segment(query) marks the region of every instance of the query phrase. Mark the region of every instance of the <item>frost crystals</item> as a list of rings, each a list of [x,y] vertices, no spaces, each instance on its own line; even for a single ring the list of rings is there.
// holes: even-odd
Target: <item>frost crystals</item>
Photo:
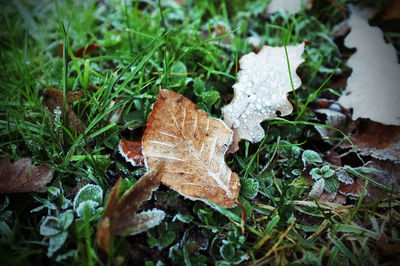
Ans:
[[[243,56],[240,60],[241,69],[238,74],[238,82],[233,85],[235,96],[232,102],[222,109],[224,116],[224,121],[234,132],[234,142],[230,151],[236,151],[238,148],[233,146],[241,139],[246,139],[252,142],[258,142],[264,137],[265,133],[260,124],[264,120],[276,117],[278,112],[283,116],[290,114],[293,109],[287,98],[287,93],[292,90],[285,51],[284,47],[274,47],[264,46],[258,54],[252,52]],[[296,46],[286,46],[289,59],[293,83],[295,89],[301,85],[301,81],[295,72],[298,65],[305,61],[300,57],[304,50],[304,44],[300,44]]]

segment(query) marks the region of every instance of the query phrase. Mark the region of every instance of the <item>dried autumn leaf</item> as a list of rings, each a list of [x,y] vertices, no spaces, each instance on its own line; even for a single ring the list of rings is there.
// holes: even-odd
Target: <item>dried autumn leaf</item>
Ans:
[[[21,159],[11,164],[9,157],[5,157],[0,159],[0,193],[36,192],[45,192],[47,189],[46,184],[51,180],[53,173],[47,166],[41,165],[32,166],[31,160],[29,158]]]
[[[160,172],[164,168],[164,163],[160,163],[152,170],[141,177],[129,190],[125,192],[118,201],[117,198],[122,179],[120,178],[114,186],[110,193],[104,214],[102,219],[98,226],[97,233],[97,241],[101,249],[108,253],[110,238],[113,235],[121,235],[126,234],[135,235],[159,224],[164,219],[165,215],[163,211],[155,209],[146,211],[140,213],[136,213],[142,202],[150,198],[153,191],[159,186],[161,177]]]
[[[284,47],[274,47],[264,46],[258,54],[252,52],[243,56],[240,60],[241,69],[238,73],[238,82],[233,85],[235,96],[232,102],[221,109],[224,115],[224,121],[234,132],[234,142],[231,149],[233,153],[238,149],[237,142],[241,139],[246,139],[252,142],[258,142],[264,137],[265,133],[260,124],[264,120],[276,117],[278,112],[283,116],[290,114],[293,108],[287,98],[287,93],[292,90],[288,69],[287,61]],[[304,61],[301,56],[304,50],[304,44],[300,44],[296,46],[287,46],[287,49],[294,88],[298,88],[301,84],[301,80],[295,73],[296,68]]]
[[[140,140],[130,141],[123,139],[121,139],[119,145],[119,151],[122,156],[129,162],[134,166],[144,166],[144,157],[142,153],[142,141]]]
[[[205,198],[214,202],[225,208],[235,206],[240,187],[239,178],[228,167],[224,161],[224,157],[232,141],[232,131],[220,120],[208,117],[206,112],[197,109],[196,105],[180,94],[168,90],[160,89],[159,99],[154,105],[143,138],[143,151],[147,169],[153,169],[161,160],[166,162],[164,170],[160,173],[162,182],[192,200],[201,200]]]
[[[81,121],[76,115],[68,103],[69,102],[75,101],[79,99],[83,96],[83,92],[67,92],[66,97],[66,101],[65,105],[66,111],[66,117],[69,129],[75,129],[79,135],[84,131],[85,127]],[[63,109],[63,91],[59,90],[55,88],[51,88],[44,91],[43,95],[44,99],[43,98],[42,104],[48,108],[51,113],[55,113],[53,112],[58,108],[61,112],[61,118],[63,115],[62,111]]]
[[[396,163],[400,163],[400,126],[387,125],[383,125],[369,120],[360,120],[356,131],[351,134],[349,138],[357,148],[359,153],[362,155],[369,155],[375,158],[382,160],[390,160]],[[350,148],[351,144],[348,142],[342,142],[341,145],[342,148]]]
[[[350,57],[347,63],[353,70],[352,75],[348,78],[346,90],[339,100],[342,105],[347,108],[353,107],[353,119],[362,118],[368,118],[374,121],[390,125],[400,125],[400,92],[399,88],[400,80],[400,66],[397,62],[397,54],[395,48],[391,45],[386,43],[383,37],[383,33],[379,28],[369,26],[368,21],[355,12],[350,15],[349,23],[351,30],[350,34],[346,37],[345,42],[346,46],[358,48],[356,53]]]
[[[387,160],[383,161],[384,160],[372,160],[368,162],[363,166],[370,168],[373,168],[379,171],[378,173],[372,173],[368,175],[369,178],[389,188],[398,193],[400,190],[400,165]],[[367,201],[374,201],[378,199],[382,196],[383,198],[387,198],[392,197],[392,194],[382,189],[371,183],[368,183],[367,189],[369,193]]]

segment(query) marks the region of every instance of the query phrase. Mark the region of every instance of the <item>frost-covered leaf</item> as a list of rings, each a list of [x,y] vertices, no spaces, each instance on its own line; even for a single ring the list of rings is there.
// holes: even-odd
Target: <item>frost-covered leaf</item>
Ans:
[[[339,181],[345,184],[352,184],[354,183],[354,179],[351,177],[349,173],[342,169],[339,169],[335,171],[335,173]]]
[[[85,214],[86,209],[88,209],[90,215],[92,215],[96,212],[96,208],[99,206],[99,202],[91,200],[86,200],[82,202],[74,209],[79,217],[84,217],[84,212]]]
[[[18,160],[12,164],[8,157],[0,158],[0,193],[8,193],[31,192],[35,191],[38,192],[45,192],[47,188],[45,185],[52,179],[53,173],[51,169],[44,165],[40,165],[32,166],[31,159],[27,158]]]
[[[197,109],[195,104],[180,94],[168,90],[160,89],[159,99],[154,105],[143,138],[143,153],[146,159],[146,165],[148,169],[152,169],[162,161],[166,162],[165,167],[160,173],[161,181],[181,194],[193,200],[199,200],[208,199],[226,208],[235,206],[240,187],[239,179],[236,174],[231,171],[224,161],[225,155],[232,141],[232,131],[220,120],[208,117],[206,112]]]
[[[56,217],[48,216],[43,220],[43,221],[40,226],[40,234],[44,236],[49,236],[57,234],[61,232],[60,228],[59,227],[59,222],[57,218]]]
[[[160,172],[164,167],[165,163],[160,163],[156,168],[142,176],[136,183],[117,200],[122,180],[123,179],[119,179],[110,192],[103,218],[97,229],[97,241],[100,247],[103,251],[108,252],[110,238],[112,235],[135,234],[142,232],[147,229],[156,226],[164,219],[165,215],[163,211],[155,209],[137,214],[136,213],[142,202],[150,198],[153,191],[159,186],[161,177]]]
[[[87,184],[79,190],[79,191],[75,197],[73,204],[74,210],[78,212],[78,207],[80,210],[80,214],[82,210],[81,202],[82,203],[86,201],[91,201],[91,203],[89,203],[89,206],[98,207],[96,206],[102,205],[101,204],[103,200],[103,191],[101,187],[97,185],[91,184]]]
[[[329,178],[324,178],[325,182],[324,187],[325,190],[330,193],[335,192],[337,192],[339,188],[339,183],[336,177],[331,177]]]
[[[59,215],[58,220],[58,224],[60,229],[62,230],[66,230],[72,223],[74,219],[73,211],[71,210],[69,210]]]
[[[339,101],[346,108],[353,107],[353,119],[362,118],[367,118],[380,123],[392,125],[400,125],[400,91],[399,87],[400,81],[400,66],[397,61],[397,54],[395,49],[391,44],[387,44],[383,37],[383,32],[377,27],[371,27],[366,20],[353,10],[348,23],[351,28],[350,34],[346,37],[345,42],[346,46],[358,48],[356,52],[346,63],[353,69],[352,74],[347,81],[347,87]]]
[[[233,85],[235,96],[230,104],[222,108],[224,116],[224,122],[235,132],[234,141],[235,146],[240,139],[246,139],[252,142],[258,142],[263,138],[265,133],[260,124],[264,120],[276,117],[278,112],[283,116],[290,114],[293,108],[287,98],[287,93],[292,91],[285,51],[284,47],[274,47],[264,46],[258,54],[252,52],[243,56],[240,60],[241,69],[238,73],[238,82]],[[301,57],[304,49],[304,44],[300,44],[296,46],[287,46],[287,51],[289,59],[294,89],[298,88],[301,84],[301,80],[296,74],[297,67],[304,61]]]
[[[256,179],[248,178],[240,178],[241,188],[240,193],[241,191],[241,194],[248,198],[253,199],[257,196],[259,187],[259,183]]]
[[[309,193],[309,197],[319,198],[321,195],[324,189],[325,183],[325,179],[323,178],[318,179],[320,180],[315,181],[312,187],[312,189]]]
[[[312,150],[305,150],[302,155],[302,160],[305,166],[308,164],[314,164],[322,163],[323,161],[319,154],[316,152]]]
[[[141,140],[137,141],[129,141],[122,138],[120,141],[119,146],[119,151],[122,156],[129,162],[134,166],[144,166],[144,157],[142,153],[142,144]]]
[[[363,155],[371,156],[377,159],[384,160],[390,160],[396,163],[400,163],[400,126],[388,125],[383,125],[379,123],[368,120],[364,120],[360,120],[358,125],[357,130],[350,135],[350,139],[357,148],[359,153]],[[346,141],[341,143],[341,148],[352,148],[352,144]]]
[[[52,235],[49,239],[49,245],[48,249],[47,256],[51,257],[54,253],[55,252],[61,248],[65,242],[67,238],[68,234],[67,232],[61,232],[61,233],[54,235]]]

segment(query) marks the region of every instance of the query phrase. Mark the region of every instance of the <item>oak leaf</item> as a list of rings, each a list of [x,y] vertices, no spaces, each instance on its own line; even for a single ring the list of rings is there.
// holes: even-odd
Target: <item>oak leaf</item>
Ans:
[[[120,178],[111,190],[103,217],[97,228],[97,241],[101,249],[108,254],[111,235],[122,235],[126,234],[133,235],[137,234],[157,225],[164,219],[165,213],[161,210],[155,209],[136,213],[142,202],[149,199],[153,191],[159,186],[161,177],[160,173],[164,167],[163,163],[157,165],[154,169],[144,175],[127,191],[117,200],[122,179]]]
[[[228,105],[222,108],[224,116],[224,121],[234,132],[234,142],[231,149],[232,153],[238,150],[237,143],[240,139],[246,139],[252,142],[258,142],[264,137],[265,133],[260,124],[264,120],[276,117],[278,112],[283,116],[290,114],[293,108],[287,98],[287,93],[292,90],[286,55],[284,47],[276,47],[264,46],[258,54],[252,52],[243,56],[239,61],[241,69],[238,73],[238,82],[233,85],[235,95],[233,101]],[[301,56],[304,50],[304,43],[296,46],[286,46],[289,59],[294,89],[301,85],[301,81],[295,72],[297,67],[304,61]]]
[[[226,208],[235,206],[240,187],[240,183],[236,174],[231,171],[224,161],[224,157],[232,141],[232,132],[221,120],[208,117],[206,112],[197,109],[195,104],[180,94],[167,90],[161,89],[157,101],[154,105],[142,141],[146,167],[151,170],[161,161],[165,161],[165,169],[160,173],[162,182],[192,200],[201,200],[208,199]]]
[[[7,193],[30,192],[45,192],[47,189],[46,184],[52,179],[53,173],[51,169],[44,165],[40,165],[32,166],[31,159],[27,158],[21,159],[11,164],[9,157],[5,157],[0,159],[0,193]]]
[[[349,19],[349,24],[351,31],[345,40],[346,47],[357,47],[356,53],[350,57],[347,63],[353,70],[352,74],[347,81],[347,87],[338,102],[347,108],[353,108],[353,119],[362,118],[368,118],[374,121],[389,125],[400,125],[400,92],[399,88],[400,80],[400,66],[397,61],[397,54],[395,49],[391,44],[387,44],[383,37],[383,33],[379,28],[369,26],[368,21],[362,17],[354,10]]]

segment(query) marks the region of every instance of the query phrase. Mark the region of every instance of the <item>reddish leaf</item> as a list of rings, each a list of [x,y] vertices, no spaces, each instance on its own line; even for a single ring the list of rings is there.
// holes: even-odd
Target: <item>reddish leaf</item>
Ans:
[[[129,162],[134,166],[144,166],[144,157],[142,153],[142,144],[141,140],[130,141],[123,139],[121,139],[119,145],[119,151],[122,156]]]
[[[32,166],[31,160],[29,158],[21,159],[11,164],[9,157],[5,157],[0,160],[0,193],[7,193],[30,192],[45,192],[47,188],[45,185],[51,180],[53,173],[51,169],[46,166],[42,165]]]
[[[350,140],[355,144],[359,151],[363,155],[370,155],[375,158],[383,160],[390,160],[399,164],[400,160],[400,126],[386,125],[371,121],[361,119],[357,131],[350,136]],[[351,143],[345,142],[340,145],[344,148],[351,147]]]

